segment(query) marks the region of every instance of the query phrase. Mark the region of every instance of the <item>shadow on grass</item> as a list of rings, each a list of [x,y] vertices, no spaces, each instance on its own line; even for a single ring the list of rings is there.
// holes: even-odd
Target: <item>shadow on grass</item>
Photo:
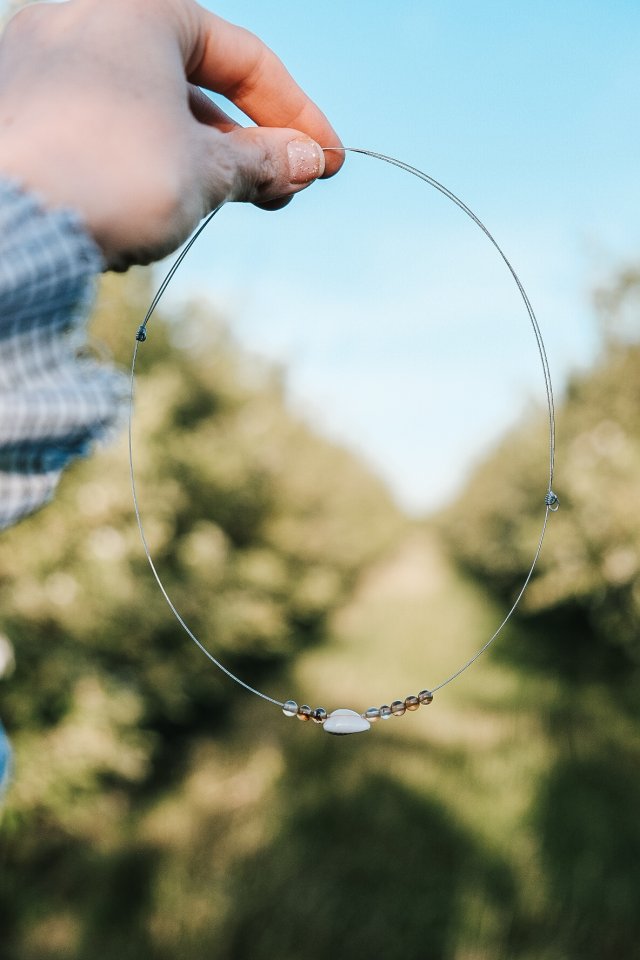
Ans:
[[[603,960],[640,957],[640,784],[638,780],[638,758],[614,749],[589,758],[570,758],[557,763],[540,789],[534,814],[546,880],[548,903],[545,919],[548,937],[562,949],[562,956],[570,960]]]
[[[226,931],[224,956],[230,960],[270,960],[282,956],[303,956],[308,960],[344,957],[384,956],[388,960],[427,956],[432,960],[446,960],[455,956],[460,923],[482,925],[486,909],[501,914],[508,930],[516,893],[509,869],[494,856],[489,856],[437,800],[420,796],[386,776],[363,771],[363,757],[343,741],[320,746],[292,763],[281,789],[277,831],[270,846],[244,861],[233,881],[231,899],[236,903]],[[467,896],[471,887],[475,891],[472,904]]]
[[[11,850],[6,842],[3,849],[3,868],[0,880],[0,956],[5,960],[81,960],[92,956],[104,960],[167,960],[167,954],[156,951],[149,935],[146,920],[150,907],[154,879],[159,865],[156,852],[149,847],[136,845],[110,855],[99,855],[86,845],[67,838],[59,838],[61,842],[39,845],[37,864],[31,860],[26,882],[20,880],[20,862],[28,850]],[[24,849],[30,846],[30,838],[16,838]]]
[[[604,960],[640,958],[640,674],[623,649],[603,642],[585,622],[565,611],[510,630],[508,641],[496,652],[501,661],[530,679],[528,709],[535,709],[536,679],[553,679],[553,698],[543,693],[545,732],[555,760],[533,793],[530,822],[536,838],[544,884],[543,901],[537,921],[530,928],[532,948],[546,949],[552,943],[556,955],[564,960]]]

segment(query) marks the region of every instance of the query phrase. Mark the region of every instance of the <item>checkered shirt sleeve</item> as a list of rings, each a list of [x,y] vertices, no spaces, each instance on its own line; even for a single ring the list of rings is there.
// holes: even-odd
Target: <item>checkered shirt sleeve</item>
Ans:
[[[38,199],[9,182],[0,180],[0,529],[9,526],[51,499],[63,469],[76,457],[87,455],[94,443],[111,433],[122,417],[127,387],[124,375],[84,355],[87,316],[93,302],[96,276],[103,268],[102,255],[74,212],[61,210],[47,211],[40,206]]]

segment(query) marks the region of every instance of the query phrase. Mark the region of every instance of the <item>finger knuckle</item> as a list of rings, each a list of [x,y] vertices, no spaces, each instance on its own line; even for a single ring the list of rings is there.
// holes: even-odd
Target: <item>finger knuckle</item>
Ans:
[[[8,22],[4,32],[4,39],[9,42],[33,38],[34,31],[41,29],[43,24],[43,17],[46,21],[51,12],[42,4],[35,4],[20,8],[11,18]]]

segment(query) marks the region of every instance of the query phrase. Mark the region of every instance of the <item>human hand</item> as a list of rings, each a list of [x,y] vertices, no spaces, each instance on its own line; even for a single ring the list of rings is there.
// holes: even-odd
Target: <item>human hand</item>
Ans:
[[[71,0],[62,4],[36,4],[21,11],[10,22],[0,43],[0,171],[39,193],[47,207],[70,207],[78,211],[113,269],[153,261],[176,248],[205,214],[225,200],[244,200],[271,207],[280,206],[319,176],[332,176],[344,162],[342,152],[322,152],[321,147],[341,144],[324,115],[296,84],[277,57],[254,35],[217,17],[190,0]],[[243,128],[231,121],[198,87],[223,94],[259,126]]]

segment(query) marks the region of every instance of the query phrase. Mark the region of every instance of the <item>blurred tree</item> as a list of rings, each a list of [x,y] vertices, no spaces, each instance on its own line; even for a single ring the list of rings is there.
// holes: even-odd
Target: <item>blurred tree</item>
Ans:
[[[558,437],[556,490],[561,501],[560,511],[552,519],[537,572],[524,598],[523,615],[542,628],[553,648],[551,655],[556,666],[562,660],[570,670],[610,670],[640,661],[640,446],[638,415],[640,408],[640,272],[628,270],[612,286],[597,295],[605,336],[605,349],[594,368],[574,376],[557,410]],[[546,422],[542,414],[536,419],[518,426],[473,475],[464,494],[442,518],[442,528],[458,561],[503,597],[511,596],[523,581],[531,561],[544,511]]]
[[[18,762],[0,842],[0,956],[5,960],[149,960],[270,957],[282,948],[315,958],[383,951],[390,960],[406,956],[587,960],[633,956],[640,934],[638,702],[636,580],[628,560],[609,558],[621,545],[637,553],[640,536],[634,498],[639,463],[635,408],[640,358],[637,345],[616,324],[618,301],[631,317],[637,285],[627,281],[600,295],[608,332],[606,353],[594,369],[575,378],[559,408],[558,491],[563,503],[549,530],[540,570],[486,680],[454,688],[454,708],[420,736],[407,724],[367,739],[314,737],[298,723],[282,750],[279,718],[218,674],[173,623],[147,567],[132,516],[125,441],[68,474],[54,505],[5,536],[0,544],[0,680]],[[286,673],[300,651],[325,639],[329,614],[348,597],[359,573],[404,527],[385,491],[353,457],[316,437],[287,411],[281,375],[238,350],[212,310],[196,305],[152,326],[139,358],[135,443],[138,486],[149,542],[170,591],[192,627],[241,675],[288,696]],[[446,634],[459,609],[465,635],[493,614],[486,593],[512,596],[528,568],[544,511],[546,436],[543,416],[521,427],[474,476],[460,502],[439,520],[452,551],[487,591],[452,572],[435,571],[438,597],[415,595],[415,610],[438,605],[435,635]],[[103,350],[127,358],[150,293],[146,275],[136,273],[104,285],[96,322]],[[374,572],[369,588],[379,600],[349,638],[366,646],[368,672],[382,671],[391,622],[397,632],[412,630],[404,567],[390,576],[398,591],[386,596]],[[420,618],[413,626],[418,644],[430,630]],[[408,655],[395,636],[397,658]]]
[[[190,742],[221,725],[235,700],[249,696],[209,664],[174,621],[146,564],[132,510],[125,437],[65,475],[53,505],[5,534],[0,545],[0,632],[4,648],[15,651],[15,670],[3,682],[2,716],[16,748],[16,772],[5,815],[5,876],[18,875],[0,886],[0,915],[14,926],[14,941],[2,930],[3,960],[27,956],[24,937],[36,913],[48,910],[26,894],[43,859],[56,878],[59,856],[80,884],[89,851],[103,846],[116,853],[127,837],[127,817],[155,790],[179,784]],[[396,535],[402,521],[385,488],[353,455],[319,437],[287,410],[281,373],[239,350],[220,320],[202,303],[180,310],[169,322],[155,315],[138,362],[135,447],[138,490],[150,548],[172,598],[192,628],[226,665],[253,684],[265,685],[304,647],[322,640],[327,616],[349,591],[362,568]],[[147,273],[105,280],[95,318],[96,350],[129,357],[136,328],[151,294]]]
[[[541,901],[524,941],[532,951],[525,956],[548,956],[587,960],[637,955],[640,932],[640,833],[637,826],[640,795],[640,440],[638,413],[640,409],[640,270],[628,270],[595,298],[603,325],[603,353],[593,368],[574,376],[558,408],[557,486],[562,507],[550,524],[539,566],[508,632],[508,640],[493,652],[521,673],[529,710],[532,702],[543,724],[550,751],[548,769],[532,788],[530,823],[535,833],[542,876]],[[451,551],[462,567],[507,602],[519,589],[530,566],[543,515],[546,426],[543,414],[513,431],[471,478],[464,494],[439,520]]]

